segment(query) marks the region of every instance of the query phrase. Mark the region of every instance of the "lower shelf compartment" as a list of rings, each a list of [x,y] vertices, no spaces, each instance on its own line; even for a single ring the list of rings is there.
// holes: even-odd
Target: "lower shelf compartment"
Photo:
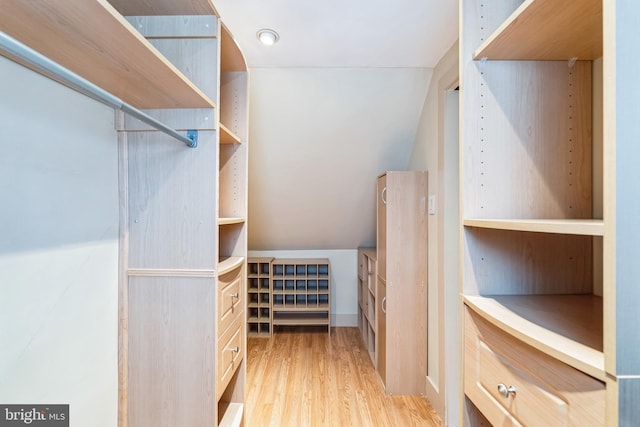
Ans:
[[[465,304],[472,310],[494,325],[518,339],[563,362],[602,381],[606,380],[603,349],[603,334],[602,298],[594,295],[518,295],[474,296],[466,295],[464,299]]]
[[[274,312],[273,319],[273,325],[330,325],[330,320],[328,311],[312,312]]]
[[[242,403],[221,403],[219,406],[219,427],[239,427],[242,423],[243,416],[243,412],[244,408]]]

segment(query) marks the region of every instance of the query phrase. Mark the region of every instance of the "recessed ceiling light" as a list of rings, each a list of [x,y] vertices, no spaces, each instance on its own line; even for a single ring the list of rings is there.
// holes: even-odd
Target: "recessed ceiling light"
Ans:
[[[271,29],[261,29],[256,34],[261,43],[268,46],[274,45],[279,39],[279,36],[277,32]]]

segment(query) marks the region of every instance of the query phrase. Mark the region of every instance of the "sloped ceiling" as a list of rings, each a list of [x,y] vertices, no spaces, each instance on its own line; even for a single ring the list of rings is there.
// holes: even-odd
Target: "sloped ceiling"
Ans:
[[[329,0],[318,2],[303,0],[214,0],[215,7],[243,51],[250,69],[249,222],[249,250],[351,249],[375,245],[376,177],[387,170],[402,170],[407,168],[433,67],[457,38],[457,0]],[[262,28],[272,28],[280,34],[280,41],[272,47],[261,46],[255,33]]]

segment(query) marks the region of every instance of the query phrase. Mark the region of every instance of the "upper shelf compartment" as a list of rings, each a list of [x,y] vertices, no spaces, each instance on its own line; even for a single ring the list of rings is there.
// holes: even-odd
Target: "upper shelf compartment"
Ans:
[[[226,27],[222,24],[221,35],[221,72],[247,71],[246,62],[243,55],[237,45],[232,36]]]
[[[8,0],[3,2],[3,16],[0,20],[0,30],[4,32],[59,64],[137,108],[146,109],[189,108],[214,108],[215,104],[131,26],[107,0],[87,0],[81,1],[55,0],[30,1],[18,0]]]
[[[557,0],[527,0],[474,52],[474,59],[515,60],[567,60],[574,58],[581,60],[593,60],[602,56],[602,0],[575,0],[563,2],[560,8]]]

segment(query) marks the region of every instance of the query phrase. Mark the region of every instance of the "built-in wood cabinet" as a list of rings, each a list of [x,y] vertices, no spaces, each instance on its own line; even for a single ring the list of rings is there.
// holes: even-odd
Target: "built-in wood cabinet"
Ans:
[[[377,184],[377,275],[375,295],[376,304],[373,313],[377,320],[377,340],[378,346],[377,367],[388,394],[424,394],[426,385],[427,317],[427,200],[428,184],[426,172],[401,172],[391,171],[379,176]]]
[[[375,367],[377,363],[377,349],[378,345],[376,336],[377,324],[377,297],[376,292],[377,288],[376,283],[377,278],[376,257],[376,248],[358,248],[358,287],[357,291],[358,297],[358,325],[365,345]]]
[[[153,1],[90,0],[82,2],[33,2],[11,1],[3,3],[3,13],[12,19],[0,19],[0,30],[76,74],[181,133],[197,133],[197,148],[193,149],[118,111],[115,122],[118,133],[120,179],[119,396],[119,426],[240,426],[243,421],[246,325],[247,177],[247,121],[248,75],[244,58],[210,1]],[[2,52],[13,60],[12,53]]]
[[[615,228],[630,193],[617,165],[620,158],[638,154],[638,148],[615,151],[627,140],[616,143],[617,131],[633,125],[615,116],[629,107],[626,86],[615,86],[618,47],[625,36],[617,31],[614,16],[638,16],[640,7],[599,0],[581,0],[560,4],[549,0],[505,1],[463,0],[461,7],[461,124],[462,294],[464,317],[464,390],[462,422],[474,425],[479,412],[494,426],[517,421],[529,425],[630,425],[630,414],[638,414],[631,401],[639,395],[640,383],[621,377],[640,373],[637,364],[625,364],[630,370],[620,371],[620,362],[639,355],[618,338],[637,328],[637,314],[620,312],[631,301],[638,302],[637,292],[618,280],[616,271],[635,263],[616,249],[618,241],[634,231]],[[543,378],[544,369],[555,372],[552,378]],[[545,404],[535,396],[555,399]],[[573,397],[586,397],[579,404]],[[482,372],[483,363],[492,367]],[[636,79],[626,79],[636,87]]]

